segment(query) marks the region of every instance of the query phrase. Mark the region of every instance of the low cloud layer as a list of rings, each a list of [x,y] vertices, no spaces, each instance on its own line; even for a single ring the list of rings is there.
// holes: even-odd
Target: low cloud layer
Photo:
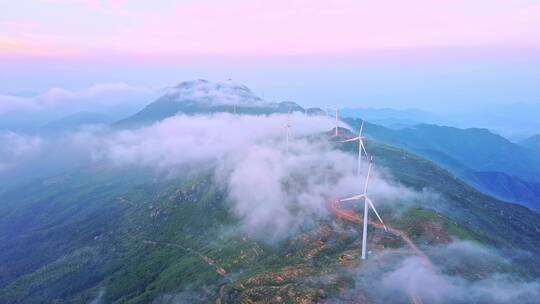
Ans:
[[[274,240],[286,237],[301,227],[326,214],[326,203],[330,200],[345,196],[358,194],[362,191],[363,179],[356,176],[356,155],[335,149],[332,143],[321,137],[312,138],[308,135],[325,132],[333,128],[335,121],[326,117],[314,117],[296,113],[289,116],[281,114],[265,116],[235,115],[224,113],[210,116],[176,116],[147,127],[125,130],[111,130],[107,128],[93,128],[65,135],[43,138],[4,132],[0,139],[4,143],[0,148],[0,155],[4,155],[0,170],[0,178],[10,178],[17,174],[34,173],[36,167],[41,172],[69,170],[73,166],[104,166],[119,167],[134,166],[146,168],[170,175],[185,171],[188,166],[216,168],[216,180],[228,194],[234,213],[240,220],[245,231],[268,240]],[[379,177],[375,169],[371,183],[371,192],[377,204],[384,204],[397,199],[414,198],[416,194],[408,189],[391,184]],[[286,130],[285,125],[288,120],[292,124],[288,155],[286,151]]]
[[[121,165],[138,164],[165,170],[172,167],[194,162],[212,161],[219,160],[228,155],[238,153],[247,149],[254,144],[265,141],[272,141],[275,148],[285,149],[285,124],[288,118],[284,115],[258,116],[237,116],[230,114],[217,114],[212,116],[179,116],[168,119],[149,127],[132,130],[113,132],[105,136],[95,136],[91,141],[95,140],[99,143],[93,150],[95,158],[108,160]],[[291,133],[295,136],[302,136],[328,130],[333,126],[331,120],[323,117],[310,117],[296,113],[290,119],[295,122]]]
[[[32,159],[38,156],[42,150],[43,142],[41,138],[34,136],[21,135],[13,132],[4,132],[0,134],[0,174],[3,172],[17,167],[29,159]]]
[[[4,166],[16,169],[22,156],[28,154],[27,162],[40,161],[59,152],[72,152],[80,157],[104,164],[145,166],[160,170],[167,170],[187,163],[218,160],[228,154],[244,150],[255,143],[271,139],[280,148],[285,148],[285,123],[287,118],[283,115],[261,116],[237,116],[229,114],[217,114],[212,116],[176,116],[147,127],[125,130],[112,130],[105,127],[97,127],[49,138],[45,138],[12,132],[0,132],[0,153]],[[323,117],[309,117],[295,113],[291,118],[294,122],[292,133],[295,137],[329,130],[332,126],[332,121]]]
[[[264,236],[265,240],[276,239],[288,236],[302,226],[326,213],[325,203],[330,199],[340,194],[339,188],[353,188],[360,189],[360,185],[353,183],[355,179],[351,173],[355,163],[352,157],[344,153],[330,149],[322,143],[310,143],[305,140],[300,140],[292,143],[288,154],[282,149],[277,149],[269,143],[254,145],[239,154],[232,157],[224,164],[231,167],[226,179],[230,194],[230,198],[234,205],[234,210],[244,225],[245,231],[256,236]]]
[[[391,257],[391,254],[384,253],[370,261],[366,268],[359,271],[356,293],[368,294],[370,298],[378,299],[382,303],[397,303],[406,302],[412,298],[420,299],[425,303],[535,303],[540,296],[540,280],[522,280],[517,273],[512,273],[513,269],[508,260],[495,251],[475,243],[464,241],[456,241],[447,245],[430,248],[431,255],[437,256],[437,266],[426,264],[421,258],[414,256],[396,259]]]
[[[352,195],[362,194],[364,179],[356,176],[356,160],[353,154],[343,152],[332,148],[332,144],[324,140],[310,141],[303,139],[292,142],[288,154],[282,149],[277,149],[270,143],[254,145],[223,163],[231,168],[220,168],[229,172],[226,179],[231,199],[234,203],[234,210],[241,219],[246,231],[265,240],[277,240],[294,234],[301,227],[312,224],[323,216],[327,215],[327,203],[333,200]],[[370,195],[375,198],[375,203],[391,203],[399,199],[417,199],[420,195],[400,186],[392,184],[379,176],[375,170],[370,181],[371,188]]]
[[[22,97],[10,95],[0,95],[0,114],[23,111],[58,111],[79,110],[90,110],[96,108],[105,108],[117,106],[126,103],[138,103],[143,102],[147,103],[152,102],[148,98],[156,95],[155,91],[144,87],[131,86],[124,83],[107,83],[103,84],[98,84],[79,90],[68,90],[60,88],[54,88],[42,94],[31,97]]]
[[[98,112],[113,119],[119,119],[131,114],[156,99],[159,94],[157,90],[148,88],[128,85],[124,83],[109,83],[105,84],[97,84],[90,87],[78,90],[69,90],[58,88],[54,88],[42,94],[30,97],[25,97],[0,94],[0,129],[13,130],[34,131],[47,122],[80,112]]]

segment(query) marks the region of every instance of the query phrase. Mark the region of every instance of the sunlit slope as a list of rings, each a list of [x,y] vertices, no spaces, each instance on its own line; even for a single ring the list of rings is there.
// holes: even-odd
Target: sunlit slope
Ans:
[[[217,186],[210,170],[202,170],[176,178],[161,178],[140,170],[99,169],[38,181],[4,194],[0,198],[0,265],[7,265],[0,270],[0,303],[35,303],[52,302],[85,303],[98,298],[104,303],[170,303],[176,301],[183,303],[238,303],[279,299],[284,302],[321,301],[343,297],[359,283],[354,271],[370,270],[380,259],[399,260],[411,255],[402,239],[371,227],[369,246],[373,252],[366,265],[358,260],[360,227],[335,218],[330,214],[312,227],[305,227],[304,232],[272,245],[250,237],[238,228],[238,219],[232,216],[226,190]],[[437,264],[446,262],[430,249],[457,239],[465,239],[503,250],[516,250],[534,253],[540,246],[540,216],[521,206],[505,203],[481,194],[430,162],[399,149],[368,141],[367,148],[374,156],[378,170],[385,168],[395,181],[420,191],[429,191],[435,194],[426,199],[389,205],[379,202],[383,217],[389,225],[404,232]],[[532,254],[513,255],[510,265],[488,262],[463,268],[447,265],[448,271],[458,272],[469,277],[484,276],[495,271],[516,274],[523,278],[540,276],[539,256]],[[365,297],[366,301],[372,301],[372,295],[361,289],[354,294],[355,299]],[[344,149],[355,152],[355,144],[339,145]]]

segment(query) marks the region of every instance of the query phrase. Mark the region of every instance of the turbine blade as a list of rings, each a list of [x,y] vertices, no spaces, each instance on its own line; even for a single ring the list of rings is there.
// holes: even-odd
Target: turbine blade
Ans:
[[[372,201],[367,197],[366,196],[366,201],[367,199],[368,203],[373,210],[376,215],[383,226],[385,230],[385,231],[389,231],[388,230],[384,222],[377,211]]]
[[[356,141],[360,139],[359,137],[355,137],[347,140],[341,141],[339,142],[343,143]]]
[[[367,158],[368,154],[366,150],[364,145],[363,140],[360,139],[360,144],[363,151]]]
[[[371,175],[371,168],[373,165],[373,155],[369,160],[368,174],[367,174],[365,183],[364,184],[364,194],[367,194],[367,188],[369,184],[369,178]]]
[[[360,137],[361,137],[363,133],[364,121],[363,119],[360,127],[359,136]]]
[[[364,194],[360,194],[362,195],[357,195],[347,198],[339,200],[339,202],[351,201],[355,200],[359,200],[366,197],[365,196]]]

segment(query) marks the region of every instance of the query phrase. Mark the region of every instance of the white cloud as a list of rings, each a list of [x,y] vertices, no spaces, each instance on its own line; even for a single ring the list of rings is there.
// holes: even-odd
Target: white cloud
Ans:
[[[168,97],[179,102],[185,102],[196,101],[197,103],[209,105],[244,105],[255,106],[263,104],[262,100],[257,97],[250,89],[243,85],[232,81],[218,82],[215,83],[203,80],[181,82],[178,86],[168,89],[167,94]]]
[[[9,170],[21,164],[30,159],[38,156],[42,150],[43,142],[40,138],[33,136],[26,136],[11,132],[0,133],[0,172]]]
[[[151,126],[132,130],[113,132],[104,136],[97,136],[93,139],[99,141],[94,150],[95,156],[104,158],[119,164],[138,164],[165,169],[192,162],[216,160],[230,153],[237,153],[262,140],[276,140],[277,145],[284,145],[286,116],[282,115],[259,116],[235,115],[225,113],[208,116],[178,116],[166,119]],[[292,119],[294,120],[294,133],[299,136],[329,130],[332,125],[332,121],[323,117],[309,117],[295,113]]]
[[[358,272],[356,293],[368,294],[370,298],[376,298],[383,302],[404,302],[412,297],[421,299],[425,303],[535,303],[540,295],[540,280],[525,280],[511,272],[512,264],[493,250],[476,243],[465,241],[455,241],[446,245],[430,247],[428,251],[432,257],[436,257],[436,265],[426,263],[420,258],[416,256],[410,256],[403,259],[400,253],[398,259],[393,259],[392,254],[397,254],[386,252],[372,257]]]
[[[59,88],[54,88],[40,95],[32,97],[21,97],[6,95],[0,95],[0,115],[20,112],[32,114],[37,113],[51,112],[63,114],[81,111],[97,111],[110,109],[121,106],[139,107],[143,104],[147,104],[153,101],[157,94],[155,90],[143,87],[131,86],[124,83],[108,83],[104,84],[97,84],[81,90],[67,90]]]
[[[392,272],[385,275],[382,279],[382,285],[389,290],[397,290],[401,291],[405,294],[414,294],[428,303],[535,303],[540,296],[540,281],[523,281],[512,275],[496,273],[478,280],[470,280],[458,275],[449,275],[438,272],[436,269],[428,268],[418,257],[410,257],[403,261],[397,269]]]
[[[288,156],[283,149],[276,148],[275,143],[270,142],[254,145],[227,160],[224,164],[231,167],[226,180],[236,215],[240,218],[246,232],[267,241],[279,239],[289,236],[302,226],[310,223],[326,213],[326,202],[339,194],[339,188],[354,184],[348,179],[354,179],[351,174],[355,164],[353,156],[326,147],[321,143],[311,143],[305,140],[293,142]]]
[[[216,168],[216,179],[228,192],[233,211],[240,220],[245,231],[269,241],[287,237],[303,226],[311,224],[313,220],[326,215],[326,204],[329,200],[349,195],[359,194],[362,189],[363,179],[356,177],[356,155],[335,149],[334,144],[323,139],[309,138],[311,134],[326,132],[333,128],[335,121],[326,117],[314,117],[296,113],[291,115],[277,114],[266,116],[236,115],[223,113],[209,116],[177,116],[169,118],[150,126],[127,130],[92,129],[49,139],[28,138],[22,143],[38,141],[40,149],[25,161],[26,167],[51,165],[56,168],[64,168],[72,163],[77,164],[144,167],[169,174],[184,172],[187,167],[206,168]],[[417,194],[405,188],[391,184],[379,176],[377,168],[371,181],[371,188],[375,204],[383,204],[406,198],[415,199]],[[292,122],[290,152],[285,154],[285,124],[288,119]],[[12,173],[17,171],[17,157],[10,157]]]

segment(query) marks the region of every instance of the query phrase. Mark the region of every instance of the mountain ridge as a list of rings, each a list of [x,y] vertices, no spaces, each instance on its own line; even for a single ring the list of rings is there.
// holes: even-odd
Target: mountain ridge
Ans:
[[[134,115],[116,122],[112,126],[122,128],[150,124],[178,114],[192,115],[224,112],[242,114],[263,115],[267,115],[275,113],[302,112],[314,115],[319,115],[324,112],[317,108],[305,109],[292,101],[276,102],[265,101],[253,93],[249,88],[244,85],[235,83],[231,81],[214,83],[202,79],[182,82],[176,86],[168,89],[166,93]]]
[[[540,198],[537,178],[540,174],[540,156],[528,148],[513,143],[501,136],[492,133],[486,129],[474,128],[464,129],[424,124],[396,130],[372,124],[366,122],[365,127],[366,135],[379,141],[406,149],[421,156],[429,159],[448,169],[458,176],[485,193],[495,196],[501,199],[525,205],[540,212]],[[350,125],[358,128],[360,119],[343,119]],[[503,184],[491,183],[496,180],[504,181],[505,189],[500,188]]]

